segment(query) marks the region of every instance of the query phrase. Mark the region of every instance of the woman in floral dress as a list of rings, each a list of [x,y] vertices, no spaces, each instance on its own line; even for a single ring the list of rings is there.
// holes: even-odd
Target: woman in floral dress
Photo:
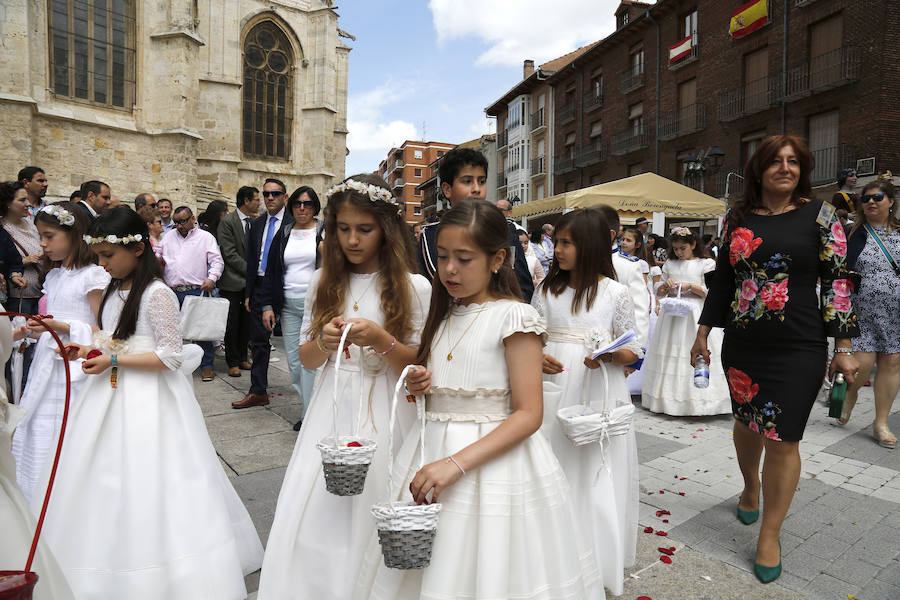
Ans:
[[[759,491],[762,486],[765,508],[754,567],[757,577],[766,584],[779,576],[781,571],[780,531],[798,483],[801,465],[799,445],[826,368],[827,336],[834,337],[836,348],[830,371],[840,370],[851,383],[859,365],[850,353],[851,338],[858,335],[857,318],[851,307],[846,265],[847,243],[833,206],[810,198],[813,159],[805,143],[792,135],[767,137],[747,163],[747,191],[730,212],[713,281],[710,286],[691,356],[703,355],[708,359],[707,337],[712,326],[726,328],[721,360],[729,382],[734,418],[734,443],[745,486],[737,508],[738,518],[748,525],[759,517]],[[763,478],[760,486],[759,464],[764,449]],[[821,284],[820,299],[816,294],[817,281]]]

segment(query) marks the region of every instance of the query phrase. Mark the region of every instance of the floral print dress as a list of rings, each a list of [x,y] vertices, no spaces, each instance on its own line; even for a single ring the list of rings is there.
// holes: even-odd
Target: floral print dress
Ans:
[[[699,323],[703,325],[726,328],[721,358],[730,388],[734,417],[752,430],[777,441],[797,441],[801,439],[825,371],[827,346],[826,337],[850,338],[858,335],[857,319],[851,304],[846,264],[847,244],[845,234],[830,205],[814,199],[782,215],[768,216],[748,214],[736,228],[726,229],[716,269]]]

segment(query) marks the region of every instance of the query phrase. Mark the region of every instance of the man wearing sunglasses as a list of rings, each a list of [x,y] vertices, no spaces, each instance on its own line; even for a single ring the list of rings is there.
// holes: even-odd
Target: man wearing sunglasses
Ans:
[[[163,261],[165,282],[175,291],[180,305],[188,295],[200,296],[204,293],[216,295],[215,284],[222,274],[224,267],[224,263],[215,237],[208,232],[194,226],[197,220],[188,206],[180,206],[175,211],[172,218],[175,228],[164,235],[156,249],[156,255]],[[213,364],[214,358],[213,342],[197,341],[197,345],[204,351],[201,363],[201,379],[206,383],[214,378]]]
[[[264,214],[253,221],[247,234],[246,247],[246,260],[245,307],[250,313],[250,341],[252,353],[251,382],[249,393],[241,400],[232,403],[233,409],[239,409],[270,404],[267,393],[268,381],[267,374],[271,351],[270,336],[275,324],[273,319],[263,321],[262,285],[273,240],[285,219],[286,185],[278,179],[269,178],[265,180],[261,194],[266,210]]]

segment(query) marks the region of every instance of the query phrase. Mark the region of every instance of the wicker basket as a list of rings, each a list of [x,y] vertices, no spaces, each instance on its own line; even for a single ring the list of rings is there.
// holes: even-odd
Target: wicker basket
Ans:
[[[405,569],[417,569],[429,566],[439,514],[443,506],[439,503],[418,505],[406,502],[387,502],[373,505],[371,512],[376,521],[376,526],[385,564],[388,568]],[[393,444],[395,416],[400,392],[407,374],[414,367],[410,365],[403,369],[396,385],[392,402],[389,428],[388,495],[393,496]],[[420,429],[419,470],[424,464],[424,441],[425,415],[424,398],[416,398],[416,406]]]
[[[31,600],[33,596],[33,590],[38,578],[36,573],[29,571],[0,571],[0,600]]]
[[[659,301],[661,308],[669,315],[677,317],[685,317],[692,314],[694,306],[690,301],[681,298],[682,288],[679,283],[677,296],[674,298],[664,298]]]
[[[612,436],[626,434],[630,429],[635,406],[630,403],[597,413],[589,404],[580,404],[564,407],[557,410],[557,419],[561,429],[566,436],[575,446],[579,446],[592,443],[602,443]],[[605,364],[600,364],[604,378],[604,402],[609,406],[609,393],[608,374]]]
[[[338,348],[335,366],[333,398],[333,435],[319,441],[316,445],[321,454],[324,477],[327,491],[338,496],[349,496],[361,494],[364,488],[367,473],[378,445],[372,440],[360,438],[358,434],[360,418],[357,418],[354,436],[339,436],[337,432],[339,380],[341,361],[348,333],[353,323],[348,323],[343,331]],[[360,393],[362,395],[364,375],[364,363],[360,360]],[[348,446],[355,441],[359,446]],[[362,397],[359,404],[362,411]]]

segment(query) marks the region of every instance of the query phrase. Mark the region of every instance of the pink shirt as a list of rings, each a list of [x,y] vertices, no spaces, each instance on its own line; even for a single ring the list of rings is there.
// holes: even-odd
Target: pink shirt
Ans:
[[[164,262],[165,281],[170,286],[200,286],[207,278],[217,282],[223,271],[224,263],[218,245],[213,235],[196,227],[184,238],[175,228],[162,237],[160,244],[155,250],[156,255]]]

